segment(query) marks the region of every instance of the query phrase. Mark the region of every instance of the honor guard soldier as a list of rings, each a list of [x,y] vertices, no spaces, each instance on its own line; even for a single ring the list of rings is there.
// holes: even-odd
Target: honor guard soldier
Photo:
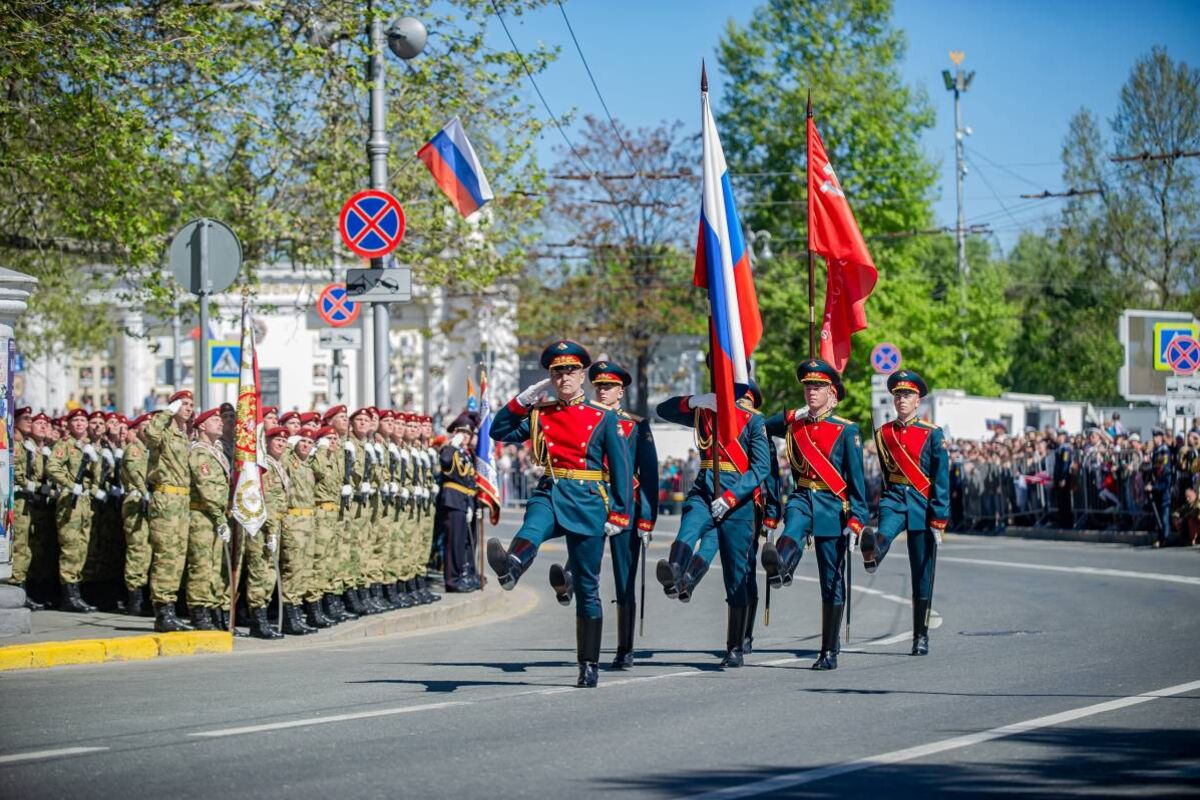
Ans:
[[[771,452],[762,417],[753,404],[753,394],[747,384],[735,384],[735,420],[739,431],[735,448],[717,444],[716,394],[670,397],[657,407],[657,415],[664,420],[694,428],[698,451],[709,458],[701,460],[699,472],[685,502],[681,517],[680,530],[667,558],[658,562],[655,573],[667,596],[687,602],[719,549],[727,603],[727,643],[721,666],[733,668],[743,666],[745,637],[750,609],[750,583],[755,580],[752,552],[762,498],[761,485],[769,479]],[[719,450],[717,461],[712,457]]]
[[[599,592],[599,576],[605,536],[615,536],[630,525],[632,480],[626,444],[621,436],[618,417],[612,410],[587,400],[581,389],[591,358],[581,344],[563,339],[544,349],[540,363],[552,376],[526,389],[496,413],[491,430],[493,440],[514,443],[530,440],[533,457],[547,470],[527,502],[523,523],[507,551],[497,538],[488,540],[487,557],[503,588],[512,589],[533,560],[541,543],[553,537],[565,535],[575,588],[577,661],[579,665],[577,687],[596,687],[603,621]],[[555,399],[537,403],[540,394],[552,383]]]
[[[437,499],[435,519],[436,536],[440,536],[444,543],[444,584],[446,592],[469,592],[480,588],[475,570],[474,542],[470,530],[476,510],[476,474],[472,442],[478,422],[478,415],[472,412],[464,412],[454,419],[447,428],[451,439],[440,449],[441,489]]]
[[[126,591],[126,614],[133,616],[148,615],[150,604],[147,596],[151,559],[148,520],[150,494],[147,483],[149,450],[142,439],[142,433],[150,418],[150,414],[143,414],[129,423],[120,470],[122,483],[125,493],[121,508],[121,514],[125,545],[124,579]]]
[[[888,376],[887,387],[892,396],[897,416],[874,432],[885,483],[879,506],[879,525],[877,531],[865,530],[860,544],[866,572],[874,573],[901,531],[906,531],[912,585],[913,641],[912,655],[922,656],[928,654],[928,633],[937,551],[950,514],[950,487],[948,443],[940,427],[916,418],[920,399],[928,395],[927,385],[920,375],[910,370],[899,370]]]
[[[764,546],[761,560],[771,586],[789,586],[807,538],[814,537],[822,600],[822,646],[813,670],[836,670],[841,618],[845,600],[844,567],[848,548],[852,547],[868,516],[864,477],[861,434],[856,424],[833,414],[837,402],[846,396],[839,373],[823,359],[813,359],[799,364],[796,377],[803,386],[807,409],[788,410],[767,420],[768,434],[784,438],[795,487],[785,508],[784,531],[777,541]]]
[[[612,361],[600,361],[589,367],[588,378],[593,386],[597,403],[613,410],[618,415],[618,423],[628,449],[629,462],[633,472],[633,512],[630,525],[609,540],[617,607],[618,639],[617,651],[610,668],[623,671],[633,666],[634,624],[637,617],[636,584],[639,558],[647,547],[657,518],[658,494],[658,460],[654,441],[648,421],[621,409],[621,401],[632,379],[630,373]],[[559,603],[569,604],[573,590],[573,578],[569,562],[566,568],[556,564],[551,567],[551,583],[557,592]]]
[[[84,601],[79,590],[87,555],[92,525],[92,498],[103,499],[103,491],[99,488],[100,468],[100,456],[94,444],[89,441],[89,422],[87,413],[82,409],[74,409],[66,415],[68,435],[54,444],[48,466],[48,475],[60,488],[56,509],[56,519],[60,552],[59,561],[59,578],[61,586],[61,601],[59,609],[84,613],[94,612],[95,608]]]
[[[758,584],[753,567],[758,563],[759,551],[759,538],[770,540],[773,536],[782,514],[781,486],[778,455],[772,443],[768,437],[770,468],[768,479],[763,482],[761,489],[762,496],[761,519],[753,539],[750,560],[752,570],[747,585],[749,596],[746,625],[743,647],[743,655],[750,655],[753,651],[753,634],[759,599]],[[752,378],[749,382],[749,389],[754,408],[761,411],[763,400],[761,391]]]

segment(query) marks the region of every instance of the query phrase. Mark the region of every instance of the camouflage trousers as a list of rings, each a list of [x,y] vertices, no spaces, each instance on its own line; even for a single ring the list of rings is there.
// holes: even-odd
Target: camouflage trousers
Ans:
[[[266,607],[270,602],[276,583],[275,558],[268,549],[267,544],[269,536],[275,536],[278,543],[280,522],[272,519],[258,531],[252,538],[243,531],[239,531],[241,551],[238,560],[246,569],[246,601],[250,608]]]
[[[413,552],[417,544],[418,536],[416,514],[415,510],[406,509],[400,513],[397,521],[398,533],[394,551],[396,579],[404,581],[411,580],[416,575],[413,569]]]
[[[59,579],[64,584],[76,584],[81,582],[87,558],[92,529],[92,508],[91,499],[86,493],[76,498],[68,491],[60,496],[57,502],[56,514],[59,548]]]
[[[15,500],[13,511],[12,540],[11,547],[12,569],[11,580],[15,583],[24,583],[27,578],[30,565],[32,561],[32,545],[33,513],[28,501],[22,497]]]
[[[290,509],[283,520],[283,533],[280,543],[280,578],[283,602],[291,604],[299,604],[303,602],[310,578],[309,545],[314,535],[314,517],[311,513],[311,509]]]
[[[152,556],[149,538],[149,524],[142,512],[140,499],[125,498],[122,508],[122,524],[125,542],[124,582],[127,589],[134,590],[148,584]]]
[[[309,570],[303,596],[306,601],[319,600],[325,592],[332,591],[329,563],[337,545],[337,534],[341,528],[335,503],[318,503],[313,518],[313,532],[308,542],[307,560]]]
[[[341,570],[341,578],[346,588],[367,586],[367,574],[373,554],[373,535],[378,507],[377,498],[373,499],[365,503],[352,502],[346,517],[345,531],[347,548]]]
[[[203,512],[193,509],[189,513],[186,571],[187,605],[214,608],[224,607],[227,603],[224,587],[228,584],[224,574],[224,544],[216,533],[216,524]]]
[[[189,496],[154,492],[151,497],[147,522],[152,558],[150,574],[150,581],[152,602],[156,604],[167,604],[174,603],[181,584],[188,551],[189,533]]]
[[[409,571],[413,577],[424,576],[429,558],[434,536],[434,527],[435,513],[422,511],[414,520],[414,537],[413,545],[410,551]]]

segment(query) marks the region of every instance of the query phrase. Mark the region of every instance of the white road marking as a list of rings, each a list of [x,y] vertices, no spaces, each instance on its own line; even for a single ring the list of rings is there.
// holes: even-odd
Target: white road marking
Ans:
[[[779,791],[841,775],[919,759],[938,754],[1069,722],[1107,712],[1122,709],[1158,699],[1200,690],[1200,680],[1096,704],[987,730],[890,752],[816,768],[779,775],[772,778],[713,791],[694,796],[694,800],[725,800],[755,796]]]
[[[693,676],[705,674],[705,670],[698,669],[647,676],[614,680],[605,680],[598,683],[599,688],[655,681],[668,678]]]
[[[1118,577],[1192,585],[1200,585],[1200,577],[1172,574],[1154,573],[1080,566],[1070,567],[1016,562],[941,556],[938,560],[950,562],[988,566],[993,566],[1078,574],[1105,577]]]
[[[0,756],[0,764],[5,764],[23,761],[36,760],[83,754],[108,750],[108,747],[70,747],[57,749],[11,754]]]
[[[191,733],[190,736],[197,737],[213,738],[326,724],[354,720],[388,716],[472,704],[468,702],[441,702],[430,704],[392,708],[342,714],[249,726]]]

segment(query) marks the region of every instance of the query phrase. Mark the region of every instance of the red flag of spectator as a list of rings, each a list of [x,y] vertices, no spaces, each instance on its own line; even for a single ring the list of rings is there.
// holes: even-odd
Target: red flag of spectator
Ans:
[[[851,348],[851,334],[868,327],[865,311],[865,303],[877,282],[877,271],[812,119],[808,117],[808,218],[809,246],[813,252],[825,258],[827,266],[827,285],[824,313],[820,336],[820,356],[841,372],[849,360]]]

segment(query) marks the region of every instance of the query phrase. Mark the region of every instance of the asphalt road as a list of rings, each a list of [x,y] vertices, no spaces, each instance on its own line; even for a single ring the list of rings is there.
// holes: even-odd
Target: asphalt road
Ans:
[[[574,690],[574,615],[554,602],[545,574],[562,549],[546,549],[521,584],[539,603],[519,617],[453,630],[322,647],[0,674],[0,797],[348,797],[513,798],[580,794],[658,797],[1013,795],[1191,795],[1200,792],[1200,552],[951,537],[938,568],[931,656],[909,657],[908,569],[902,544],[874,577],[856,570],[852,638],[835,673],[809,671],[819,637],[815,558],[806,554],[793,587],[774,593],[771,627],[757,623],[757,649],[741,671],[716,668],[726,628],[720,575],[711,571],[688,606],[666,599],[650,580],[645,632],[631,673],[602,672],[599,690]],[[665,535],[654,545],[652,560],[666,553]],[[609,624],[606,657],[615,645],[615,624]]]

